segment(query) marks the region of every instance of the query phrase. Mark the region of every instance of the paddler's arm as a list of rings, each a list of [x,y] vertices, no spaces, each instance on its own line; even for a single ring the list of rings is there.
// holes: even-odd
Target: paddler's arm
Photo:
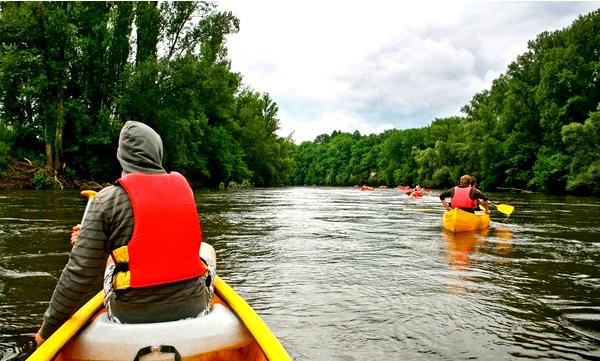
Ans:
[[[483,205],[484,209],[486,214],[490,214],[489,203],[490,202],[486,199],[487,200],[481,200],[480,204]]]
[[[475,196],[478,200],[480,205],[481,204],[484,208],[484,210],[486,214],[490,214],[488,197],[482,192],[478,189],[475,189]]]
[[[83,226],[71,253],[69,260],[62,273],[53,294],[48,308],[44,314],[43,323],[35,338],[38,346],[66,321],[82,303],[86,295],[94,285],[98,278],[102,276],[107,256],[105,244],[106,237],[103,231],[101,204],[100,192],[96,201],[92,203],[84,221]]]
[[[81,224],[76,224],[72,229],[72,231],[70,240],[71,246],[74,246],[76,242],[78,237],[81,230]]]
[[[445,210],[450,211],[452,209],[449,205],[447,201],[445,199],[441,201],[443,206],[444,206]]]
[[[45,339],[41,337],[40,332],[41,331],[38,331],[35,336],[35,342],[37,347],[39,347],[44,341],[45,343]]]
[[[445,198],[448,197],[452,197],[454,189],[451,189],[441,192],[439,197],[441,201],[441,202],[444,207],[446,211],[450,211],[452,209],[448,203]]]
[[[72,247],[74,246],[81,230],[81,224],[76,224],[72,229],[72,231],[70,241]],[[35,336],[35,342],[37,347],[39,347],[45,340],[41,335],[40,333],[41,329],[37,332]]]

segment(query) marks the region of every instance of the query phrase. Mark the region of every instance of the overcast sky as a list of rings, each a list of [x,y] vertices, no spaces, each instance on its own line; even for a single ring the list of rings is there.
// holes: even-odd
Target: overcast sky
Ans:
[[[568,26],[579,16],[600,8],[600,2],[528,2],[390,1],[274,0],[218,0],[220,11],[232,11],[240,20],[240,32],[226,38],[233,70],[242,74],[244,84],[261,93],[268,93],[279,108],[280,129],[278,135],[287,136],[292,133],[296,144],[336,130],[365,134],[380,133],[387,129],[403,129],[427,126],[437,117],[461,115],[460,108],[468,103],[474,94],[490,87],[493,80],[506,71],[508,64],[527,50],[527,41],[535,39],[540,32],[558,30]]]

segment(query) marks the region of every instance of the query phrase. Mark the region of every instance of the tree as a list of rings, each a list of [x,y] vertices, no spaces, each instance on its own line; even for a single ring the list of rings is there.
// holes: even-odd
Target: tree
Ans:
[[[567,180],[567,190],[578,193],[600,195],[600,102],[595,112],[591,112],[584,124],[572,123],[563,127],[561,132],[563,141],[566,146],[567,150],[572,157],[570,165],[570,170]]]

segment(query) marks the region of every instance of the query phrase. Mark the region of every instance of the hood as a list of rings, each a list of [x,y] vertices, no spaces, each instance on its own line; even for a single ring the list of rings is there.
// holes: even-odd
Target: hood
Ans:
[[[152,128],[142,123],[134,121],[127,121],[124,125],[120,133],[117,157],[123,170],[123,174],[132,173],[146,173],[150,174],[161,173],[165,173],[162,164],[163,147],[161,138]]]

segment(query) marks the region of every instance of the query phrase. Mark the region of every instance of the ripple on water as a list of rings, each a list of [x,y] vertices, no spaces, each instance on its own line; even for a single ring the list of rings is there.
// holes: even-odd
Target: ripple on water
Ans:
[[[393,190],[360,191],[349,188],[292,187],[234,192],[196,192],[205,240],[217,249],[219,274],[256,309],[296,360],[449,360],[539,358],[580,359],[598,357],[599,329],[598,291],[600,254],[598,250],[600,203],[535,195],[489,194],[490,199],[517,206],[510,218],[493,211],[489,232],[471,235],[445,235],[441,226],[442,211],[438,197],[432,196],[415,199]],[[10,324],[10,332],[3,330],[0,340],[3,359],[15,359],[14,352],[27,350],[56,282],[41,274],[60,274],[68,251],[58,236],[68,219],[28,224],[25,219],[54,220],[58,215],[38,209],[33,212],[20,212],[32,201],[29,197],[26,202],[1,208],[0,217],[16,219],[5,221],[0,245],[3,249],[0,267],[27,275],[21,278],[0,277],[0,293],[11,308],[0,308],[0,325]],[[39,240],[39,233],[49,234],[48,239]]]

